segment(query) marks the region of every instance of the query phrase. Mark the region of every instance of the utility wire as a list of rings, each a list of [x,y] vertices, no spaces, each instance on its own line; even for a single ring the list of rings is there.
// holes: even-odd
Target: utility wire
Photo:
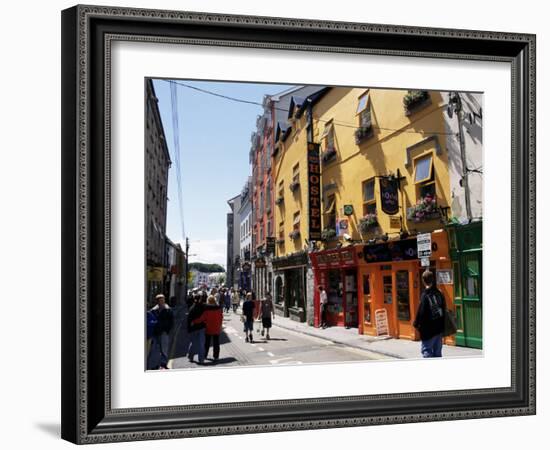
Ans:
[[[160,81],[164,81],[173,85],[175,84],[181,86],[209,95],[215,96],[227,100],[235,102],[259,106],[264,107],[263,103],[242,99],[221,94],[173,80],[167,80],[163,79]],[[420,133],[438,135],[453,135],[456,133],[448,132],[442,132],[418,130],[408,130],[387,128],[373,125],[372,128],[381,130],[416,134]],[[345,122],[321,119],[313,116],[313,119],[319,122],[327,123],[332,121],[335,125],[357,129],[359,125]],[[273,109],[284,112],[288,112],[288,109],[274,107]],[[448,105],[443,105],[443,106],[431,112],[431,114]]]
[[[177,91],[177,85],[171,83],[170,87],[171,95],[171,102],[172,122],[174,145],[174,158],[176,165],[176,175],[178,191],[178,206],[181,225],[182,239],[185,239],[185,231],[183,207],[183,199],[181,173],[180,154],[179,129],[178,100]]]

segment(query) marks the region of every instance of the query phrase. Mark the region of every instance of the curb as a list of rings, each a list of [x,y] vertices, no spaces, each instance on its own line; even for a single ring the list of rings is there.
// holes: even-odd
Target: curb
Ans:
[[[390,352],[385,351],[375,350],[369,349],[359,345],[335,339],[327,337],[320,336],[317,334],[307,330],[297,330],[294,328],[276,323],[272,321],[273,326],[277,326],[288,330],[297,332],[314,337],[332,342],[336,344],[345,345],[352,348],[363,350],[382,355],[390,357],[397,359],[408,359],[404,357]]]

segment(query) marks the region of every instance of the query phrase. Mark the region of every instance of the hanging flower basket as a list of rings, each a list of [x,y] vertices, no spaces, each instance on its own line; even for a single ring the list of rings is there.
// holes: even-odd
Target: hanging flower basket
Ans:
[[[336,156],[336,149],[333,147],[329,147],[331,148],[328,148],[323,152],[321,157],[323,162],[323,163],[327,163],[333,160]]]
[[[429,99],[429,95],[428,91],[416,90],[411,90],[405,95],[403,99],[403,103],[405,110],[406,114],[409,114]]]
[[[417,223],[435,219],[439,219],[441,215],[436,203],[436,199],[431,196],[426,196],[417,203],[418,204],[407,209],[407,219]]]
[[[366,234],[370,230],[378,225],[377,215],[374,213],[370,214],[368,214],[363,217],[359,220],[359,228],[362,234]]]
[[[372,126],[367,126],[369,127],[360,127],[356,129],[355,134],[355,142],[358,146],[361,142],[371,137],[373,134]]]
[[[290,183],[289,188],[291,192],[292,192],[296,191],[299,187],[300,185],[299,181],[295,181],[295,182]]]
[[[293,240],[298,239],[300,236],[300,231],[298,230],[294,230],[289,234],[289,238]]]
[[[333,238],[336,237],[336,230],[331,228],[326,228],[321,232],[321,236],[322,240],[328,240]]]

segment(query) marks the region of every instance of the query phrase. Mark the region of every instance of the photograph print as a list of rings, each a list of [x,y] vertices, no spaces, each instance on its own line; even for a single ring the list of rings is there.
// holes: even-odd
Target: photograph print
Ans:
[[[147,78],[144,83],[145,129],[145,223],[146,283],[144,297],[144,364],[147,370],[195,369],[337,363],[430,358],[471,358],[483,356],[482,244],[483,202],[483,93],[395,88],[300,85],[198,80]]]

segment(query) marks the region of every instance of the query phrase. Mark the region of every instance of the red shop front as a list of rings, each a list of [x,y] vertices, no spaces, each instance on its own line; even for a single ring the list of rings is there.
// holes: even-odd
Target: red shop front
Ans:
[[[314,292],[314,326],[319,328],[320,320],[320,297],[318,287],[323,286],[327,293],[328,298],[327,313],[327,321],[330,326],[358,327],[357,259],[356,251],[353,246],[343,248],[310,253],[314,276],[315,287]]]

